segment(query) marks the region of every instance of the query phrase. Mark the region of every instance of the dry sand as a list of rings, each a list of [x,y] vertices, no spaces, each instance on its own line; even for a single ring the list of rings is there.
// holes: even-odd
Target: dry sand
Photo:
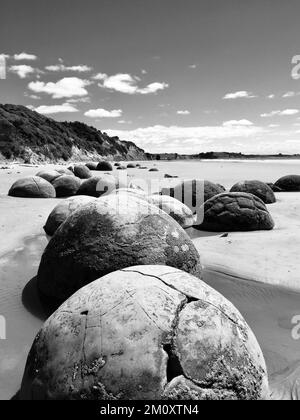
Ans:
[[[267,362],[273,397],[289,399],[299,399],[300,359],[300,341],[293,340],[291,335],[292,327],[291,321],[293,316],[300,314],[300,261],[299,257],[300,241],[300,193],[282,193],[277,195],[278,203],[268,206],[276,223],[275,230],[268,232],[231,233],[227,238],[220,238],[221,234],[201,233],[193,229],[188,230],[200,254],[205,270],[205,280],[232,301],[242,313],[258,338]],[[46,317],[36,298],[32,296],[32,286],[43,250],[47,243],[43,230],[43,226],[49,213],[57,203],[57,199],[22,199],[7,197],[7,192],[12,183],[20,177],[34,175],[38,172],[39,167],[26,167],[17,165],[9,169],[0,170],[0,315],[4,315],[7,320],[7,340],[0,340],[0,399],[10,399],[19,388],[28,351],[35,335]],[[146,171],[133,170],[130,175],[146,178],[163,174],[150,174]]]

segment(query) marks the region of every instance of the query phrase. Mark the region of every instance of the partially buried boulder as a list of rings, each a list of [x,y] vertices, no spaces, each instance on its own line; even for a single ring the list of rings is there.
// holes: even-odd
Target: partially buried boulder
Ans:
[[[102,175],[93,177],[83,181],[78,191],[78,195],[85,195],[95,197],[100,197],[106,194],[110,193],[116,189],[126,187],[127,183],[123,181],[111,174],[104,174]]]
[[[94,162],[88,162],[87,164],[86,162],[86,167],[92,171],[98,170],[97,169],[98,163]]]
[[[54,170],[41,170],[35,175],[38,177],[40,177],[51,183],[57,178],[61,176],[61,175],[58,171]]]
[[[181,269],[197,276],[201,275],[201,268],[199,256],[191,240],[182,228],[170,217],[164,212],[145,201],[128,194],[111,194],[82,207],[70,216],[56,233],[49,243],[43,255],[39,269],[37,283],[41,297],[53,304],[61,303],[80,288],[102,276],[113,271],[137,264],[142,265],[152,264],[167,265]]]
[[[112,171],[113,169],[112,164],[110,162],[106,161],[102,161],[98,163],[97,168],[98,171]]]
[[[180,201],[186,205],[194,212],[206,201],[214,196],[224,192],[222,187],[209,181],[205,180],[190,179],[188,180],[179,180],[181,181],[171,180],[161,190],[161,195],[168,195]]]
[[[31,177],[27,177],[19,180],[14,183],[10,189],[8,195],[13,197],[30,198],[56,198],[56,193],[54,187],[50,183],[44,179],[40,177],[33,176]]]
[[[136,164],[132,163],[129,163],[127,166],[128,169],[132,169],[136,168]]]
[[[194,227],[201,230],[218,232],[229,231],[243,231],[266,230],[270,230],[274,228],[274,222],[263,201],[254,195],[245,193],[224,193],[216,196],[204,203],[203,207],[198,210],[198,219]]]
[[[92,177],[92,174],[88,167],[85,165],[75,165],[73,168],[73,172],[75,176],[81,179],[88,179]]]
[[[243,400],[261,400],[269,398],[267,371],[263,355],[255,336],[237,309],[221,295],[197,278],[179,270],[165,266],[137,266],[114,272],[84,287],[63,304],[46,322],[37,336],[29,353],[19,396],[20,400]]]
[[[276,202],[276,198],[274,193],[272,189],[265,183],[257,180],[254,180],[250,181],[246,181],[237,183],[231,188],[230,192],[243,192],[252,194],[258,197],[266,204],[271,204]]]
[[[52,184],[56,191],[57,198],[58,197],[68,197],[76,195],[78,191],[81,184],[81,180],[75,176],[63,175],[62,176],[54,180]]]
[[[72,197],[62,201],[56,206],[50,214],[44,227],[46,234],[52,237],[58,229],[66,220],[72,213],[84,205],[92,202],[95,198],[84,196],[75,196],[77,197]]]
[[[281,178],[275,183],[275,186],[286,192],[296,192],[300,191],[300,175],[289,175]]]
[[[157,206],[164,211],[170,216],[178,223],[184,228],[192,227],[194,223],[194,219],[193,212],[189,208],[179,201],[169,196],[163,196],[155,194],[156,195],[151,195],[148,199],[149,202]]]

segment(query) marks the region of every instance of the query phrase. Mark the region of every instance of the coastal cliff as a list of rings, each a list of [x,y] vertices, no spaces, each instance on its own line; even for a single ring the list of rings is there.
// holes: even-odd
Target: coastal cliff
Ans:
[[[128,141],[122,141],[117,137],[111,137],[95,128],[80,122],[59,122],[46,117],[23,106],[5,104],[7,105],[0,105],[0,161],[18,161],[26,163],[32,163],[53,162],[77,160],[98,160],[102,158],[114,160],[142,160],[149,159],[149,155],[133,143]]]

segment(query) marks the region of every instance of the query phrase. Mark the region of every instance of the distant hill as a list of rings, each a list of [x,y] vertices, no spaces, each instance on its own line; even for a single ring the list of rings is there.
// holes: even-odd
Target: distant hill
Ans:
[[[133,143],[128,141],[122,141],[117,137],[110,137],[106,134],[92,127],[80,122],[59,122],[30,110],[24,106],[12,105],[0,105],[0,160],[16,160],[28,163],[89,160],[96,160],[102,158],[118,160],[144,160],[152,157],[147,154]]]

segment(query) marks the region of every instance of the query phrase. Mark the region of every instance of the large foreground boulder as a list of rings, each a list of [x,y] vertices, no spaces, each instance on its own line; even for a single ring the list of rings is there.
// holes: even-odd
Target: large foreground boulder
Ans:
[[[80,290],[68,300],[48,319],[35,339],[27,361],[20,392],[21,400],[237,400],[261,400],[269,398],[268,380],[265,362],[260,348],[254,335],[237,309],[222,296],[199,279],[179,270],[165,266],[139,266],[117,271],[99,279]]]
[[[106,194],[110,193],[116,189],[126,187],[127,183],[118,178],[111,174],[105,174],[93,177],[87,180],[83,181],[78,191],[78,195],[85,195],[95,197],[100,197]]]
[[[155,194],[149,197],[148,200],[151,203],[157,206],[164,211],[170,216],[178,223],[184,228],[192,227],[194,223],[194,219],[193,212],[188,207],[178,200],[169,196],[163,196]]]
[[[58,229],[67,219],[72,213],[84,205],[92,202],[95,198],[84,196],[75,196],[77,197],[72,197],[62,201],[56,206],[50,214],[44,227],[45,232],[49,236],[53,236]]]
[[[108,273],[134,265],[146,265],[150,264],[167,265],[178,268],[197,276],[201,275],[201,268],[199,256],[191,240],[184,230],[169,216],[161,210],[145,201],[128,194],[112,194],[105,197],[100,198],[74,212],[59,229],[49,243],[42,257],[37,280],[38,289],[42,297],[50,303],[61,303],[79,289],[87,284]]]
[[[88,179],[92,177],[92,174],[88,167],[85,165],[75,165],[73,168],[73,172],[75,176],[81,179]]]
[[[28,177],[16,181],[12,186],[9,191],[8,195],[13,197],[32,198],[56,198],[56,193],[54,187],[50,183],[44,179],[36,176]]]
[[[237,183],[231,188],[230,192],[243,192],[252,194],[258,197],[266,204],[271,204],[276,202],[276,198],[274,193],[272,189],[265,183],[257,180],[254,180],[250,181],[246,181]]]
[[[54,180],[52,184],[56,191],[57,198],[58,197],[68,197],[76,195],[78,191],[81,184],[81,180],[73,175],[73,176],[66,175],[62,175],[62,176]]]
[[[296,192],[300,191],[300,175],[289,175],[281,178],[275,183],[275,186],[286,192]]]
[[[102,161],[98,163],[97,167],[97,171],[112,171],[113,169],[112,164],[110,162],[106,161]]]
[[[199,209],[197,222],[195,228],[202,230],[219,232],[228,231],[245,231],[266,230],[270,230],[274,228],[274,222],[263,201],[254,195],[245,193],[236,193],[223,193],[216,196],[204,203],[203,207]]]
[[[182,180],[178,181],[174,180],[170,180],[169,185],[164,186],[161,190],[161,195],[168,195],[180,201],[186,205],[194,212],[206,201],[214,196],[224,192],[222,187],[209,181],[205,180],[189,179],[191,180]]]
[[[35,175],[38,177],[40,177],[51,183],[57,178],[61,176],[61,175],[58,171],[54,170],[41,170]]]

